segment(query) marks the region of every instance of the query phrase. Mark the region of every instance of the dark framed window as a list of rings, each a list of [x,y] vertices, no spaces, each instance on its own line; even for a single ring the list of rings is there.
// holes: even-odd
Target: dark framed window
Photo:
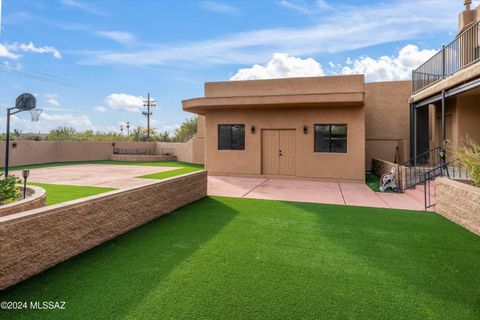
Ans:
[[[222,124],[218,126],[218,150],[245,150],[245,125],[238,124],[232,125],[226,125]]]
[[[346,153],[347,151],[347,124],[316,124],[315,126],[314,147],[314,151],[317,152]]]

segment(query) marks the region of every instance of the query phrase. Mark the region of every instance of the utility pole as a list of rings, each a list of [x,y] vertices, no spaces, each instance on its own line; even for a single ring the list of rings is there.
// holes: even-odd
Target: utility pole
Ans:
[[[150,116],[152,115],[151,108],[155,107],[156,105],[156,101],[150,98],[150,93],[148,93],[147,98],[147,100],[144,100],[144,107],[148,108],[147,109],[147,111],[142,112],[143,115],[147,117],[147,141],[150,141]]]

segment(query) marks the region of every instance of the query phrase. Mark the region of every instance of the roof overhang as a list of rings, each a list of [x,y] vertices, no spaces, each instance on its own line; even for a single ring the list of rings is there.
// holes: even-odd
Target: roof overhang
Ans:
[[[182,101],[183,110],[194,113],[203,115],[207,110],[240,109],[288,108],[309,107],[323,107],[327,106],[331,107],[340,106],[356,106],[363,107],[364,103],[364,92],[347,92],[333,93],[303,94],[275,95],[253,96],[219,97],[208,97],[196,98]]]

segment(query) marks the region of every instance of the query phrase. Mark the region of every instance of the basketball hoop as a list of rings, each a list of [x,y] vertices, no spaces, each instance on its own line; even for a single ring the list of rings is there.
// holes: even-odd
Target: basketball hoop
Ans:
[[[32,122],[36,122],[39,121],[40,114],[41,114],[43,110],[42,109],[34,108],[36,109],[29,110],[31,116],[31,120]]]

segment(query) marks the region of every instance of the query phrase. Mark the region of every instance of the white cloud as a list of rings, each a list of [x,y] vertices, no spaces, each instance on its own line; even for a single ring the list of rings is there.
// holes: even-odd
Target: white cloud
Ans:
[[[202,1],[198,3],[200,4],[199,5],[202,9],[214,12],[228,14],[237,14],[240,12],[238,8],[230,5],[214,1]]]
[[[98,112],[103,113],[107,111],[107,110],[108,109],[103,106],[98,106],[94,108],[94,111]]]
[[[3,58],[13,59],[15,60],[20,58],[20,55],[15,54],[11,52],[10,51],[8,47],[3,44],[0,44],[0,57]]]
[[[250,64],[261,63],[269,59],[274,52],[287,52],[294,56],[303,56],[324,53],[332,53],[358,49],[381,44],[430,37],[456,30],[456,16],[451,14],[459,10],[457,1],[447,0],[397,0],[369,5],[349,6],[336,4],[328,15],[319,16],[316,25],[300,28],[287,28],[267,29],[231,34],[223,37],[177,45],[155,44],[148,48],[129,52],[84,52],[85,59],[81,63],[94,64],[160,65],[170,63],[200,64],[204,66],[208,64]]]
[[[127,32],[119,31],[100,31],[96,32],[97,35],[123,44],[129,44],[134,42],[135,38],[133,34]]]
[[[317,13],[322,10],[324,10],[330,8],[330,7],[326,1],[322,0],[318,0],[313,4],[308,4],[303,0],[280,0],[276,2],[279,4],[279,5],[291,10],[296,11],[302,14],[308,15],[312,14]]]
[[[117,110],[131,112],[138,112],[142,109],[143,105],[143,97],[139,96],[135,96],[123,93],[114,93],[106,97],[105,101],[108,107]]]
[[[406,80],[411,78],[411,71],[419,66],[426,61],[436,53],[436,50],[420,50],[417,46],[409,44],[400,50],[398,56],[383,56],[377,59],[369,57],[361,57],[354,60],[348,59],[346,63],[347,65],[342,68],[341,73],[344,74],[365,74],[368,81]]]
[[[99,15],[106,15],[106,13],[102,11],[101,11],[95,6],[91,4],[82,2],[77,0],[61,0],[61,3],[66,6],[71,7],[71,8],[87,12],[92,14]]]
[[[51,46],[36,47],[32,42],[28,42],[30,43],[19,43],[7,44],[6,46],[9,50],[14,51],[19,51],[35,53],[43,54],[48,53],[48,54],[52,54],[53,57],[57,59],[61,59],[62,57],[59,51],[55,48]]]
[[[229,79],[232,80],[241,80],[264,79],[296,77],[324,76],[324,72],[321,65],[318,62],[311,58],[304,59],[293,57],[283,53],[275,53],[272,58],[265,66],[255,65],[250,68],[239,69],[237,73]]]
[[[58,95],[52,94],[45,94],[45,98],[47,103],[51,106],[56,107],[60,107],[60,103],[58,99]]]

